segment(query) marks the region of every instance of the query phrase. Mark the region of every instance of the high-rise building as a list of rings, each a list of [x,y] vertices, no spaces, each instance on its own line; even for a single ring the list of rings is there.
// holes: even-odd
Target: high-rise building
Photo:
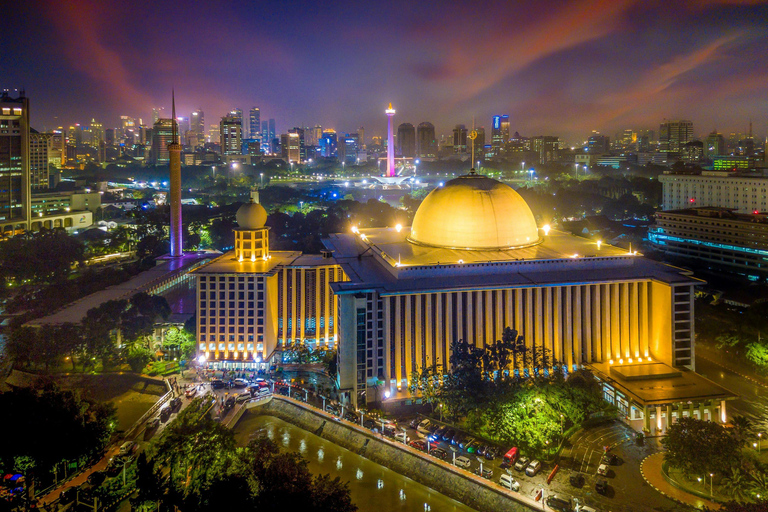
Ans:
[[[200,136],[203,136],[205,127],[204,124],[204,112],[200,109],[199,109],[191,113],[190,122],[190,130],[194,132]]]
[[[262,142],[261,146],[262,152],[267,153],[271,153],[270,142],[271,140],[269,136],[269,126],[268,121],[263,121],[261,124],[262,128],[261,133],[261,142]]]
[[[52,131],[51,144],[49,151],[49,163],[58,169],[60,169],[66,165],[66,144],[65,142],[66,138],[61,129]],[[106,136],[106,129],[105,131],[105,138]],[[50,179],[49,181],[49,187],[50,185]]]
[[[190,117],[178,116],[177,121],[178,135],[181,141],[186,140],[186,136],[190,129]]]
[[[40,133],[33,129],[30,129],[29,148],[30,188],[36,190],[44,190],[49,188],[49,166],[50,156],[53,151],[53,133]]]
[[[678,154],[682,151],[682,146],[693,139],[693,122],[685,120],[679,120],[677,121],[665,121],[660,126],[659,139],[660,145],[659,149],[661,152]]]
[[[120,116],[122,133],[123,136],[130,139],[133,139],[136,126],[135,119],[129,116]]]
[[[336,157],[338,154],[338,144],[336,131],[332,129],[325,129],[322,134],[319,141],[320,151],[321,156],[328,158]]]
[[[162,116],[164,108],[165,107],[160,107],[156,108],[152,108],[152,121],[153,125],[158,122],[158,121]]]
[[[700,141],[691,141],[681,146],[681,158],[684,162],[693,163],[697,163],[701,161],[704,157],[704,143]]]
[[[298,158],[294,158],[294,153],[290,153],[290,161],[297,163],[302,163],[306,161],[307,157],[306,153],[305,138],[305,133],[303,128],[295,127],[288,131],[289,135],[294,134],[298,137],[299,150],[299,154]],[[293,148],[293,144],[295,144],[295,138],[289,138],[289,142],[291,145],[291,151]]]
[[[7,91],[3,91],[0,97],[0,184],[0,221],[7,226],[10,221],[17,221],[28,230],[31,212],[30,191],[30,161],[29,157],[30,147],[29,100],[22,91],[17,98],[12,98]],[[19,226],[11,224],[13,231]]]
[[[260,107],[255,106],[250,109],[249,122],[249,138],[259,140],[261,139],[261,124]]]
[[[359,148],[360,150],[365,149],[365,131],[364,127],[360,126],[358,130],[358,142]]]
[[[281,136],[281,150],[282,158],[290,163],[301,163],[301,148],[300,137],[298,133],[292,131],[291,133],[283,134]]]
[[[272,145],[271,152],[275,153],[277,150],[276,145],[274,142],[276,138],[276,123],[274,118],[270,118],[268,122],[268,141],[272,141]]]
[[[339,142],[338,150],[339,158],[345,163],[349,165],[353,165],[357,163],[358,156],[358,152],[360,148],[359,139],[359,133],[352,133],[350,134],[346,134]]]
[[[422,122],[417,127],[416,132],[417,154],[420,158],[435,158],[437,155],[437,143],[435,135],[435,129],[433,124],[429,122]]]
[[[506,144],[509,140],[509,115],[498,115],[492,117],[492,125],[491,144],[493,155],[500,155],[503,151]]]
[[[600,155],[608,153],[610,149],[610,141],[608,136],[596,134],[589,137],[585,149],[590,154]]]
[[[242,120],[236,116],[225,116],[221,118],[220,127],[220,137],[221,151],[222,155],[237,155],[242,153]]]
[[[543,163],[552,162],[558,160],[559,142],[558,136],[539,136],[532,139],[532,145],[531,149],[539,155],[540,162]]]
[[[455,153],[467,153],[467,128],[462,124],[457,124],[453,130],[453,147]]]
[[[152,133],[152,144],[150,152],[150,160],[153,165],[164,165],[169,163],[168,145],[173,141],[174,129],[175,123],[173,119],[160,118],[153,126]]]
[[[416,148],[416,138],[414,126],[410,123],[403,123],[398,126],[397,137],[397,152],[400,157],[412,158],[415,156]]]

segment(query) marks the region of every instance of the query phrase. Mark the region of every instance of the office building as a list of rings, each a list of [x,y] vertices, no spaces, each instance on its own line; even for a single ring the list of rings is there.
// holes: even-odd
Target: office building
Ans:
[[[249,116],[249,134],[248,138],[256,140],[261,140],[261,123],[260,108],[255,106],[250,109]]]
[[[680,120],[676,121],[665,121],[660,125],[659,136],[659,151],[666,153],[678,154],[682,151],[682,146],[693,139],[693,122],[686,120]]]
[[[301,143],[300,134],[295,129],[288,133],[281,135],[281,151],[283,159],[290,163],[302,163],[301,150]]]
[[[587,153],[600,155],[604,154],[609,153],[610,149],[610,141],[608,136],[596,134],[589,137],[587,143],[586,147],[584,149]]]
[[[345,165],[354,165],[358,163],[358,153],[360,149],[359,138],[359,133],[350,133],[352,134],[347,134],[339,140],[338,151],[339,158]]]
[[[327,158],[335,158],[338,154],[338,143],[336,130],[331,129],[327,129],[323,131],[318,143],[320,150],[320,156]]]
[[[277,136],[276,133],[276,124],[275,119],[271,118],[268,121],[268,141],[272,141],[272,145],[271,152],[273,153],[277,152],[275,140]]]
[[[40,133],[30,128],[29,149],[30,184],[31,190],[47,190],[49,187],[49,168],[51,156],[54,151],[53,146],[54,133]]]
[[[492,121],[491,147],[492,153],[497,156],[501,155],[506,145],[510,138],[509,127],[509,115],[499,115],[493,116]]]
[[[199,109],[191,113],[190,122],[190,130],[198,135],[198,139],[202,142],[204,142],[203,137],[205,135],[205,131],[204,112],[200,109]]]
[[[152,144],[150,152],[150,162],[155,165],[164,165],[169,163],[168,145],[173,141],[174,127],[175,123],[173,119],[167,119],[161,118],[153,125],[152,134]]]
[[[467,153],[467,128],[462,124],[457,124],[453,130],[453,149],[454,153]]]
[[[676,210],[701,207],[713,207],[730,209],[738,213],[768,212],[768,177],[761,175],[723,171],[704,171],[697,173],[680,173],[668,171],[658,177],[659,181],[662,185],[662,205],[664,210]],[[721,157],[732,159],[738,157]]]
[[[688,163],[700,163],[704,158],[704,143],[700,141],[690,141],[682,146],[680,156],[681,160]]]
[[[410,123],[403,123],[398,126],[397,133],[397,152],[399,157],[412,158],[416,156],[416,135],[414,126]]]
[[[12,234],[28,228],[30,217],[30,145],[29,100],[22,91],[14,99],[8,91],[3,91],[0,97],[0,184],[0,226],[5,234]]]
[[[725,154],[725,138],[719,133],[713,130],[706,138],[704,144],[704,157],[708,159]]]
[[[223,116],[220,122],[220,142],[222,155],[238,155],[242,153],[242,119],[235,116]]]
[[[418,158],[437,158],[437,142],[435,132],[435,128],[433,124],[429,122],[422,122],[417,127],[416,133],[417,151]]]
[[[538,136],[531,139],[531,150],[537,154],[541,163],[546,163],[556,161],[558,160],[559,148],[559,141],[558,137],[552,136]]]
[[[696,207],[687,209],[657,212],[654,226],[649,229],[648,238],[654,249],[663,252],[667,258],[687,260],[691,264],[717,272],[733,272],[747,277],[752,280],[765,279],[768,275],[768,215],[761,213],[740,214],[729,208],[705,207]]]

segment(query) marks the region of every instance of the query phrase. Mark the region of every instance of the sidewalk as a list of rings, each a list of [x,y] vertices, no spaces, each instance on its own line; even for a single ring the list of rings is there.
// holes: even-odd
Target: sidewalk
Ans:
[[[646,457],[641,464],[640,470],[643,477],[650,486],[665,496],[682,504],[692,506],[701,510],[705,506],[713,510],[720,510],[720,504],[699,497],[684,491],[675,487],[664,479],[662,472],[663,452],[659,452]]]

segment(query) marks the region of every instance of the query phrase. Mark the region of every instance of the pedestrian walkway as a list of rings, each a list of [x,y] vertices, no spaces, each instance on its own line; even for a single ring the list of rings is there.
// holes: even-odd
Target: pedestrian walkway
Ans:
[[[699,497],[684,491],[674,486],[666,480],[662,474],[662,465],[664,456],[663,452],[658,452],[646,457],[642,462],[640,467],[641,473],[648,484],[663,495],[682,504],[692,506],[698,509],[702,509],[706,506],[712,510],[719,510],[720,506],[718,503]]]

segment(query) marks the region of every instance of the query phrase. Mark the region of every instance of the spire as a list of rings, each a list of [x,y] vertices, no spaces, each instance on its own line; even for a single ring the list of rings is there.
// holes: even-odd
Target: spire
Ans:
[[[174,144],[178,143],[177,136],[177,121],[175,113],[175,92],[172,87],[172,141]]]

